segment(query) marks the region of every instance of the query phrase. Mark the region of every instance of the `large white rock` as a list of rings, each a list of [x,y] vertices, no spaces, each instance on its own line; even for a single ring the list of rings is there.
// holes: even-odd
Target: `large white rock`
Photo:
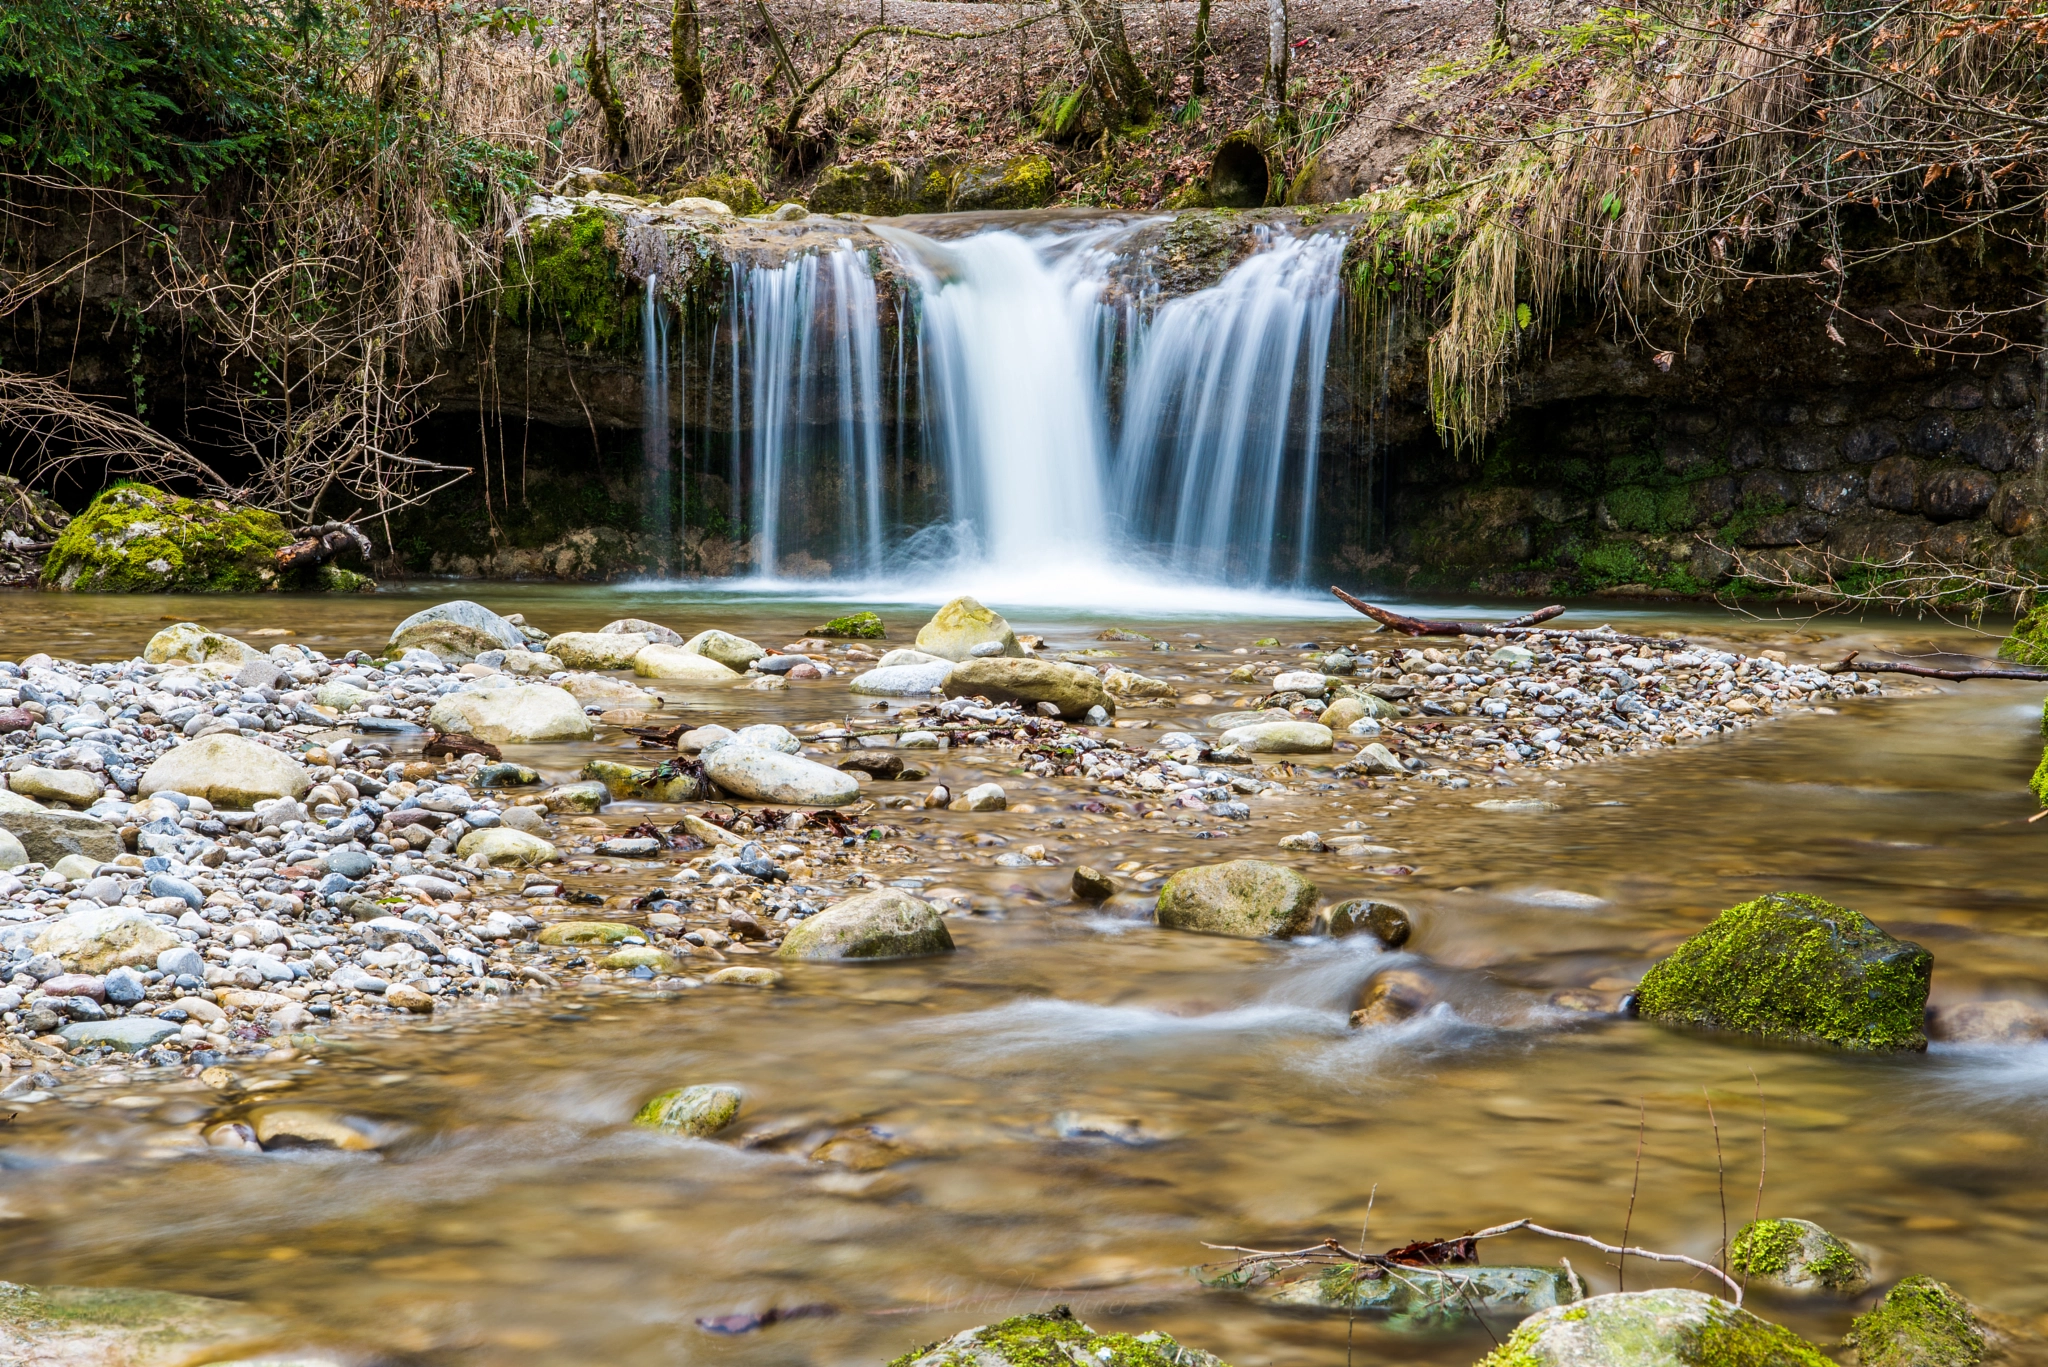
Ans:
[[[299,798],[313,786],[310,774],[302,764],[271,748],[238,735],[214,734],[189,741],[166,752],[145,771],[139,782],[138,795],[146,797],[160,791],[174,791],[207,799],[218,807],[248,810],[257,802],[282,797]]]
[[[0,829],[12,835],[29,860],[51,866],[69,855],[80,855],[98,862],[112,861],[126,851],[117,828],[108,823],[80,813],[50,809],[12,792],[0,788]]]
[[[519,628],[505,618],[470,600],[454,600],[424,609],[403,620],[393,632],[386,649],[394,657],[408,648],[423,648],[447,661],[466,661],[491,649],[523,649],[527,640]]]
[[[440,699],[429,712],[429,724],[445,733],[470,735],[494,745],[523,744],[588,739],[595,733],[578,700],[565,689],[544,684],[515,685],[500,676],[501,686],[465,688]]]
[[[856,676],[849,684],[850,691],[864,695],[890,697],[923,697],[944,686],[953,668],[952,662],[941,660],[936,663],[894,665],[875,668]]]
[[[650,644],[649,637],[638,633],[576,632],[557,635],[547,642],[547,653],[561,660],[565,667],[574,670],[619,670],[631,667],[636,654]]]
[[[755,801],[802,806],[838,806],[858,800],[859,783],[849,774],[795,755],[729,742],[703,753],[704,774],[720,787],[737,796]]]
[[[7,774],[7,782],[14,792],[33,799],[62,802],[74,807],[86,807],[98,800],[103,790],[102,782],[91,773],[79,770],[58,770],[30,766]]]
[[[261,651],[236,639],[211,631],[196,623],[182,622],[157,632],[144,647],[143,658],[147,663],[242,664],[265,658]]]
[[[667,627],[644,619],[627,618],[615,621],[600,629],[601,634],[641,634],[651,642],[678,646],[684,645],[684,636]]]
[[[556,685],[568,692],[581,704],[597,704],[608,708],[621,707],[651,710],[661,707],[663,699],[658,695],[606,674],[590,673],[570,673]]]
[[[720,630],[713,629],[700,632],[683,645],[682,649],[710,658],[735,671],[745,671],[751,662],[768,654],[767,650],[754,642]]]
[[[647,678],[680,683],[706,684],[735,683],[742,677],[737,672],[709,657],[680,647],[656,644],[644,647],[631,659],[634,674]]]
[[[493,867],[529,867],[558,859],[558,851],[551,843],[535,835],[503,826],[472,831],[464,836],[457,846],[457,856],[466,859],[481,853]]]
[[[103,974],[118,966],[154,967],[158,955],[184,943],[172,930],[153,922],[133,907],[96,908],[73,913],[46,927],[31,945],[35,953],[49,953],[87,973]]]
[[[1273,754],[1300,754],[1329,752],[1334,746],[1334,737],[1330,728],[1319,723],[1302,721],[1276,722],[1259,723],[1233,728],[1222,733],[1221,742],[1237,745],[1246,752]]]
[[[919,651],[957,662],[974,657],[976,647],[993,647],[990,653],[1014,657],[1024,656],[1025,652],[1005,619],[970,596],[960,596],[943,605],[930,621],[920,629],[914,641]]]

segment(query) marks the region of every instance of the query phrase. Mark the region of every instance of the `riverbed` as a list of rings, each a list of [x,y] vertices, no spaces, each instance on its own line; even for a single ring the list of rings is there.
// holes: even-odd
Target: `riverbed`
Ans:
[[[1553,1008],[1560,989],[1615,993],[1724,906],[1779,888],[1819,893],[1934,952],[1934,1002],[2048,998],[2048,877],[2025,780],[2039,754],[2037,685],[1975,682],[1849,702],[1662,753],[1516,778],[1522,810],[1475,809],[1499,790],[1382,792],[1302,783],[1285,807],[1197,842],[1191,829],[1076,812],[1082,785],[1045,781],[1029,812],[922,812],[901,824],[929,879],[967,891],[976,911],[951,919],[957,955],[863,969],[794,965],[778,991],[653,991],[610,980],[417,1023],[340,1030],[313,1056],[242,1068],[235,1094],[327,1105],[390,1127],[380,1154],[238,1154],[193,1146],[223,1096],[204,1080],[107,1071],[0,1126],[0,1279],[146,1287],[247,1300],[339,1351],[459,1364],[874,1364],[967,1326],[1064,1302],[1100,1329],[1161,1329],[1236,1364],[1471,1363],[1491,1346],[1485,1329],[1422,1338],[1202,1288],[1186,1269],[1224,1256],[1206,1245],[1302,1246],[1331,1236],[1382,1248],[1526,1217],[1707,1258],[1758,1205],[1759,1142],[1768,1147],[1762,1213],[1809,1217],[1875,1251],[1880,1279],[1932,1272],[1984,1306],[2048,1327],[2036,1244],[2048,1203],[2048,1047],[1956,1047],[1885,1059],[1776,1048]],[[465,595],[558,632],[640,615],[688,632],[714,625],[777,646],[849,607],[877,606],[901,645],[936,605],[763,593],[427,585],[360,598],[77,598],[9,594],[3,654],[127,659],[164,621],[197,620],[232,635],[279,627],[328,654],[380,646],[395,621],[427,603]],[[1253,855],[1298,866],[1332,899],[1379,896],[1409,908],[1416,932],[1398,953],[1368,942],[1255,943],[1180,934],[1074,903],[1065,888],[1076,864],[1116,870],[1133,886],[1187,864]],[[1895,620],[1762,621],[1690,605],[1663,610],[1597,604],[1567,618],[1827,661],[1847,651],[1991,653],[1991,638]],[[1264,615],[1108,614],[1017,608],[986,592],[1017,628],[1073,650],[1113,625],[1163,637],[1201,665],[1257,640],[1359,642],[1364,622],[1303,601]],[[738,1123],[715,1143],[651,1135],[626,1123],[650,1094],[692,1082],[731,1082],[748,1098]],[[733,691],[686,704],[702,721],[814,723],[857,707],[840,677],[773,692]],[[1445,1003],[1391,1029],[1347,1028],[1359,985],[1391,964],[1424,973]],[[1356,820],[1414,872],[1379,876],[1330,855],[1281,852],[1278,837]],[[1488,1261],[1571,1261],[1596,1289],[1614,1289],[1618,1272],[1594,1252],[1517,1237],[1484,1247]],[[1823,1341],[1841,1335],[1854,1307],[1754,1299],[1753,1307]],[[800,1306],[819,1311],[734,1337],[699,1329],[697,1319]],[[528,749],[519,758],[560,779],[620,741]],[[1044,844],[1056,868],[1000,868],[975,834]],[[1631,1263],[1629,1287],[1683,1281]],[[853,1163],[809,1157],[836,1135]]]

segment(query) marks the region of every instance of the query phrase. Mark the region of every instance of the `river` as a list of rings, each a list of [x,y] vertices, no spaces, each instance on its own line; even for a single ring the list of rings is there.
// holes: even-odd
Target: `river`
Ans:
[[[1790,717],[1720,741],[1524,780],[1553,810],[1479,812],[1474,791],[1423,790],[1404,802],[1334,784],[1216,839],[1072,810],[1081,792],[1036,794],[1037,812],[893,814],[934,880],[970,893],[979,911],[951,922],[961,952],[945,959],[855,969],[794,965],[781,991],[636,992],[611,982],[409,1026],[339,1032],[317,1058],[244,1068],[244,1084],[382,1121],[402,1136],[381,1154],[232,1154],[192,1147],[217,1098],[204,1083],[110,1070],[0,1127],[0,1279],[158,1288],[246,1300],[363,1359],[517,1367],[877,1363],[978,1322],[1065,1302],[1101,1330],[1163,1329],[1234,1364],[1471,1363],[1492,1346],[1484,1329],[1422,1338],[1202,1288],[1186,1273],[1218,1244],[1289,1248],[1341,1236],[1379,1249],[1525,1216],[1615,1241],[1633,1202],[1630,1241],[1704,1258],[1757,1207],[1760,1138],[1768,1144],[1763,1213],[1808,1217],[1875,1251],[1880,1280],[1928,1271],[1983,1305],[2048,1326],[2038,1238],[2048,1205],[2048,1047],[1934,1047],[1925,1055],[1862,1057],[1687,1035],[1636,1021],[1568,1016],[1543,1004],[1560,987],[1613,991],[1723,907],[1775,888],[1815,891],[1934,952],[1934,1002],[2048,997],[2048,875],[2025,781],[2039,752],[2037,685],[1973,682]],[[190,617],[232,634],[277,627],[326,652],[380,645],[397,619],[432,600],[465,595],[559,631],[642,615],[687,631],[716,625],[777,646],[836,612],[873,604],[904,642],[931,607],[766,594],[437,584],[359,598],[7,598],[5,653],[125,659],[164,621]],[[1064,888],[1076,863],[1145,875],[1247,854],[1297,864],[1331,897],[1376,894],[1410,907],[1417,930],[1397,960],[1435,980],[1447,1004],[1398,1028],[1353,1033],[1345,1017],[1361,982],[1390,959],[1368,942],[1254,943],[1179,934],[1073,904]],[[1275,615],[1116,615],[1013,607],[988,591],[1017,627],[1077,649],[1110,624],[1166,636],[1177,650],[1136,662],[1156,673],[1220,674],[1253,639],[1358,641],[1363,623],[1302,600],[1270,604]],[[1990,653],[1988,638],[1896,619],[1763,622],[1709,608],[1589,605],[1566,620],[1687,633],[1818,662],[1848,649]],[[709,1080],[737,1084],[748,1099],[730,1142],[677,1141],[626,1124],[652,1092]],[[702,697],[690,709],[732,724],[843,716],[844,679]],[[1416,872],[1392,878],[1273,848],[1278,835],[1360,819]],[[1488,1261],[1571,1261],[1597,1290],[1617,1284],[1602,1254],[1520,1236],[1485,1245]],[[1823,1341],[1846,1330],[1852,1307],[1752,1299],[1753,1307]],[[696,1319],[798,1305],[832,1308],[742,1336],[706,1333]],[[1046,844],[1060,868],[998,868],[975,832]],[[532,748],[517,757],[558,779],[619,742],[603,733],[593,745]],[[854,1133],[883,1166],[820,1164],[806,1155],[828,1136]],[[1131,1142],[1061,1135],[1077,1115],[1135,1124]],[[942,756],[932,777],[955,783],[980,771]],[[1632,1262],[1629,1287],[1684,1281]]]

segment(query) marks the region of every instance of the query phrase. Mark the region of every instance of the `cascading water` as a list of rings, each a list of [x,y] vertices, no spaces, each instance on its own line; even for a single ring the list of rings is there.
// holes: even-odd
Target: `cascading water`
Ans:
[[[649,275],[642,314],[643,381],[642,386],[642,442],[645,477],[647,531],[660,544],[673,544],[681,531],[682,471],[671,438],[668,310],[659,292],[659,275]]]
[[[890,225],[873,225],[905,287],[895,348],[884,349],[876,261],[847,242],[771,266],[736,264],[714,347],[730,370],[732,514],[753,539],[754,563],[763,576],[871,578],[946,557],[951,567],[1079,583],[1108,572],[1255,586],[1303,580],[1312,562],[1325,367],[1338,300],[1343,237],[1261,232],[1250,255],[1210,288],[1162,302],[1130,284],[1118,247],[1131,222],[1099,220],[1029,233],[997,228],[944,239]]]

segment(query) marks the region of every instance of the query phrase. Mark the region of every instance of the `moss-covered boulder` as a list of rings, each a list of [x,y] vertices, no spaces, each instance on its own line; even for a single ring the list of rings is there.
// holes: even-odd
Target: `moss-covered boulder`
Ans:
[[[1155,1331],[1137,1335],[1096,1333],[1063,1305],[1049,1311],[1014,1317],[994,1324],[975,1327],[892,1360],[888,1367],[1046,1367],[1083,1362],[1109,1367],[1228,1367],[1214,1355],[1178,1344],[1171,1337]]]
[[[2012,631],[2002,643],[1998,652],[2000,658],[2024,665],[2048,667],[2048,604],[2035,608],[2017,621]]]
[[[737,1088],[723,1085],[695,1085],[663,1093],[649,1100],[634,1117],[634,1125],[692,1137],[708,1137],[727,1127],[737,1117],[744,1097]]]
[[[1313,922],[1318,896],[1316,885],[1286,866],[1255,860],[1238,860],[1181,870],[1168,878],[1158,894],[1155,917],[1161,927],[1243,938],[1282,938],[1305,933]]]
[[[1056,170],[1052,162],[1043,155],[1031,154],[1013,158],[1000,165],[975,165],[962,168],[955,177],[950,207],[957,211],[1017,210],[1047,207],[1054,201],[1057,188]]]
[[[822,637],[846,639],[881,639],[886,635],[882,619],[875,612],[863,610],[835,618],[812,630],[809,635]]]
[[[585,205],[565,217],[530,220],[522,240],[516,240],[506,254],[500,308],[513,323],[523,324],[534,317],[559,327],[566,342],[589,351],[611,350],[638,343],[637,324],[641,293],[622,271],[617,223],[598,208]]]
[[[1637,1013],[1645,1019],[1783,1040],[1821,1043],[1847,1049],[1883,1052],[1926,1049],[1923,1016],[1933,964],[1932,956],[1919,945],[1894,938],[1860,914],[1808,894],[1776,893],[1730,908],[1646,973],[1635,996]]]
[[[0,1281],[0,1360],[8,1363],[63,1364],[67,1367],[160,1367],[261,1356],[280,1362],[293,1355],[277,1352],[279,1325],[274,1319],[232,1302],[149,1290],[52,1286],[36,1288]]]
[[[986,655],[1022,657],[1025,653],[1009,623],[998,613],[984,606],[972,597],[963,595],[948,602],[917,633],[915,644],[918,651],[955,662]]]
[[[1856,1318],[1844,1345],[1854,1350],[1858,1367],[1975,1367],[1986,1360],[1992,1338],[1970,1304],[1950,1287],[1927,1276],[1912,1276],[1895,1285],[1874,1309]]]
[[[121,484],[102,493],[62,531],[44,563],[43,583],[61,590],[88,592],[248,592],[282,588],[274,555],[293,539],[282,520],[274,513],[215,500],[194,500],[141,484]]]
[[[1389,1329],[1410,1332],[1441,1332],[1470,1324],[1481,1317],[1504,1319],[1586,1299],[1588,1292],[1582,1279],[1563,1266],[1480,1265],[1401,1269],[1393,1275],[1367,1276],[1372,1270],[1349,1264],[1284,1282],[1267,1293],[1267,1299],[1278,1305],[1366,1314],[1381,1319]]]
[[[900,163],[879,159],[830,166],[821,174],[810,196],[810,209],[822,214],[856,214],[885,217],[944,210],[951,193],[950,176],[916,162]]]
[[[1729,1248],[1730,1270],[1751,1284],[1766,1284],[1782,1290],[1805,1294],[1858,1295],[1871,1284],[1870,1270],[1865,1260],[1847,1244],[1817,1224],[1795,1217],[1753,1220],[1742,1227]]]
[[[1480,1367],[1835,1367],[1819,1350],[1792,1332],[1701,1291],[1664,1289],[1632,1293],[1613,1293],[1543,1310],[1523,1321],[1508,1340],[1481,1362]]]
[[[814,916],[795,924],[776,953],[783,959],[832,962],[873,961],[928,956],[953,952],[955,947],[949,931],[936,907],[893,887],[852,895]]]
[[[744,216],[760,214],[768,207],[762,191],[750,177],[722,172],[714,172],[675,187],[669,194],[671,198],[703,198],[723,203],[736,214]]]

